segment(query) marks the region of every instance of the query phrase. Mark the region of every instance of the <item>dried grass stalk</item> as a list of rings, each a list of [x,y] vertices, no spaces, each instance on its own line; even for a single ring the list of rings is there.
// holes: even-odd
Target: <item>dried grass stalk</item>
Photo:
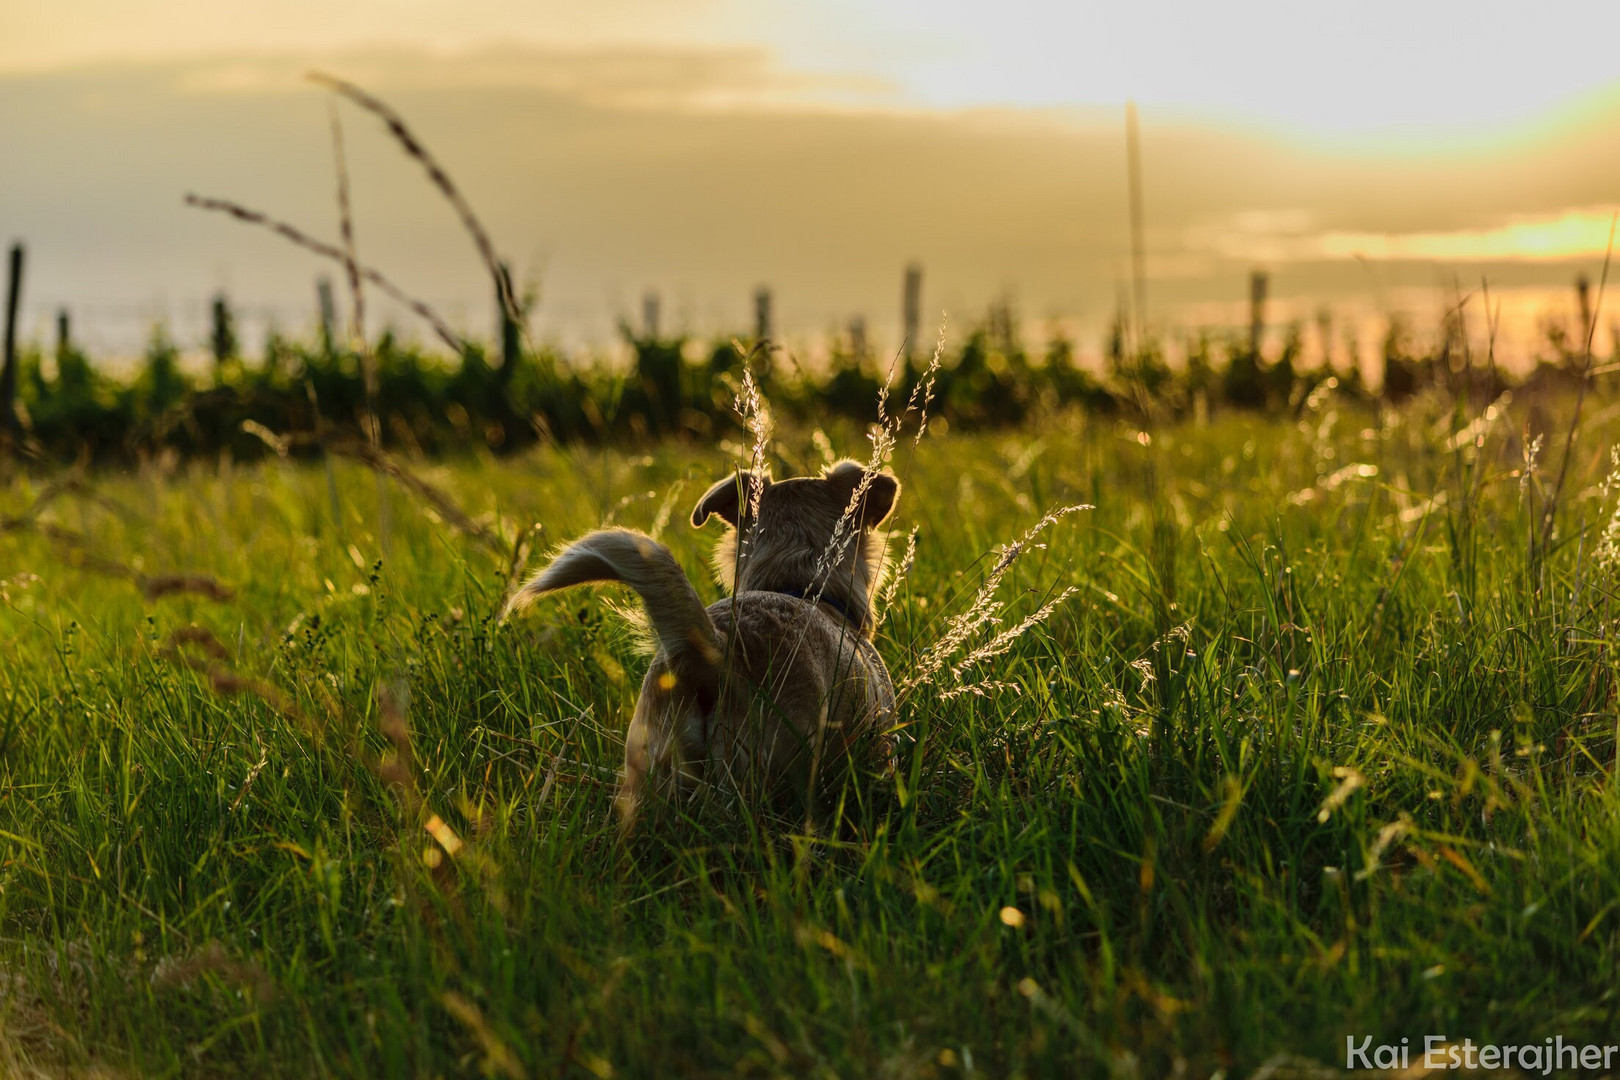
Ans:
[[[409,492],[428,504],[447,524],[502,558],[510,556],[511,547],[492,530],[468,517],[449,496],[424,479],[411,472],[383,450],[366,443],[350,441],[329,443],[327,447],[329,452],[363,462],[376,471],[393,479]]]
[[[238,696],[244,694],[258,698],[274,711],[293,723],[319,742],[323,742],[327,732],[326,725],[319,723],[277,687],[265,681],[237,673],[222,665],[231,658],[229,652],[210,631],[194,625],[174,632],[160,651],[162,655],[206,677],[212,690],[222,696]],[[196,656],[190,649],[200,650],[205,656]]]
[[[234,598],[234,589],[211,577],[199,574],[177,574],[147,575],[123,562],[96,554],[91,539],[76,531],[38,520],[46,506],[65,492],[82,485],[71,481],[49,485],[22,514],[0,520],[0,533],[34,531],[52,541],[66,564],[74,568],[133,583],[149,601],[176,594],[196,594],[223,602]]]
[[[228,601],[234,598],[234,590],[207,576],[191,574],[169,574],[145,578],[140,584],[143,593],[147,599],[152,600],[175,594],[190,594],[201,595],[217,601]]]
[[[376,359],[369,345],[365,330],[365,308],[363,282],[360,274],[352,215],[349,178],[340,116],[334,103],[330,110],[330,117],[337,188],[336,193],[339,212],[344,267],[351,298],[352,312],[351,340],[360,358],[366,406],[365,419],[368,438],[373,445],[379,445],[381,433],[377,407],[379,380]]]
[[[475,244],[491,276],[496,280],[501,304],[507,315],[515,322],[522,322],[522,316],[499,257],[489,236],[464,196],[443,167],[393,108],[356,85],[319,71],[311,71],[306,75],[309,80],[345,97],[380,118],[408,155],[423,167],[434,185],[454,208]]]
[[[194,208],[223,213],[245,223],[264,227],[299,247],[327,259],[347,265],[348,257],[343,248],[315,239],[296,227],[229,200],[200,196],[188,193],[184,200],[185,204]],[[376,269],[356,264],[356,269],[361,278],[371,284],[427,322],[442,341],[458,354],[466,351],[467,345],[429,305],[407,293]]]
[[[183,958],[169,957],[158,962],[150,977],[151,986],[157,990],[189,988],[201,979],[210,976],[250,992],[252,1001],[261,1003],[269,1001],[275,994],[275,983],[269,974],[256,961],[234,958],[218,940],[211,940],[200,949]]]
[[[949,620],[941,637],[922,654],[911,677],[898,688],[902,696],[932,682],[948,667],[956,684],[944,690],[946,696],[1007,688],[1000,683],[975,686],[961,681],[968,670],[986,660],[1005,653],[1017,639],[1048,618],[1076,590],[1068,589],[1012,628],[998,633],[982,644],[970,648],[970,644],[984,627],[999,625],[1004,605],[996,601],[996,592],[1007,573],[1040,532],[1068,515],[1093,508],[1085,503],[1061,507],[1048,512],[1017,541],[1002,548],[998,560],[977,591],[967,609]],[[953,663],[951,658],[965,648],[969,651]]]
[[[514,545],[508,543],[494,530],[470,518],[445,492],[408,469],[383,449],[353,438],[332,438],[333,430],[324,426],[317,432],[280,435],[256,423],[248,422],[243,424],[243,430],[258,437],[284,456],[294,447],[317,445],[328,453],[360,462],[395,481],[408,492],[427,505],[447,524],[501,558],[515,560],[519,573],[526,549],[521,557],[514,554]],[[520,536],[513,544],[532,544],[532,537]]]

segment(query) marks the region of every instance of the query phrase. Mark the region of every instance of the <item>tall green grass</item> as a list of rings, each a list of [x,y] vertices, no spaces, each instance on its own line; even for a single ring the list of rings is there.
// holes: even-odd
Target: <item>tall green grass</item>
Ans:
[[[497,626],[513,560],[355,463],[155,466],[64,493],[27,520],[42,480],[12,482],[0,543],[0,972],[5,994],[0,1060],[16,1071],[98,1065],[132,1075],[1013,1076],[1206,1074],[1342,1064],[1345,1035],[1602,1042],[1615,1031],[1620,964],[1620,831],[1610,596],[1618,573],[1607,474],[1616,409],[1590,406],[1548,542],[1540,543],[1545,477],[1525,474],[1525,410],[1514,404],[1478,418],[1426,398],[1380,415],[1317,394],[1298,421],[1235,416],[1151,433],[1091,417],[995,436],[930,438],[898,452],[900,530],[918,529],[917,552],[878,642],[899,683],[969,600],[1005,545],[1059,504],[1095,504],[1043,531],[1003,582],[1004,628],[1070,586],[1078,593],[993,663],[1001,688],[958,694],[948,673],[912,693],[902,711],[897,775],[846,788],[840,821],[814,830],[742,811],[673,819],[620,843],[611,804],[624,724],[645,662],[603,595],[570,594]],[[500,461],[474,457],[423,471],[504,544],[538,521],[541,548],[611,520],[643,529],[673,519],[733,462],[682,448],[644,456],[551,447]],[[235,589],[228,601],[181,590],[149,600],[136,584],[163,573],[205,574]],[[664,534],[704,593],[711,535],[675,525]],[[820,465],[808,432],[770,445],[778,475]],[[837,450],[858,451],[859,433],[832,432]]]

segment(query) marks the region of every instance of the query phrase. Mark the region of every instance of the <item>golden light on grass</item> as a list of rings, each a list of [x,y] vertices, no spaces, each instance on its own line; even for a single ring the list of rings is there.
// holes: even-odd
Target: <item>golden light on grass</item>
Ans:
[[[1016,929],[1024,926],[1026,921],[1024,914],[1018,908],[1011,906],[1005,906],[1000,909],[999,916],[1001,922],[1005,925]]]
[[[1333,769],[1333,776],[1340,781],[1333,791],[1323,800],[1317,815],[1318,823],[1325,823],[1334,812],[1343,806],[1353,792],[1364,785],[1365,779],[1359,771],[1349,766],[1338,766]]]
[[[451,826],[444,822],[438,815],[434,814],[429,818],[424,827],[429,834],[439,843],[447,854],[455,856],[462,846],[462,842]]]

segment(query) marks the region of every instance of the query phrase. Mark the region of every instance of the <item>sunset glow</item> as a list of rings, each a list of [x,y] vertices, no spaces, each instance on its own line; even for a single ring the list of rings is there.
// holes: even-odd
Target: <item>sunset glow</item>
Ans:
[[[1300,261],[1351,259],[1448,263],[1553,262],[1604,257],[1611,245],[1617,206],[1595,206],[1544,216],[1513,216],[1493,226],[1466,229],[1376,232],[1343,230],[1319,231],[1309,228],[1309,215],[1288,212],[1237,215],[1227,229],[1196,228],[1188,231],[1188,250],[1209,250],[1231,258],[1280,263]]]
[[[214,288],[243,293],[249,322],[302,325],[312,317],[308,269],[298,254],[183,211],[179,197],[193,188],[241,197],[324,235],[332,218],[325,104],[302,73],[320,66],[389,96],[417,122],[544,294],[536,326],[564,342],[602,344],[645,289],[663,290],[681,327],[716,333],[744,318],[758,281],[780,289],[784,330],[815,339],[860,312],[878,341],[895,340],[894,279],[909,259],[928,265],[929,305],[971,311],[1007,294],[1031,317],[1096,328],[1111,318],[1128,272],[1123,103],[1141,106],[1148,313],[1166,326],[1242,299],[1249,270],[1269,267],[1278,303],[1356,307],[1455,277],[1500,279],[1504,289],[1559,290],[1603,260],[1615,201],[1620,149],[1620,7],[1570,4],[1537,10],[1459,1],[1326,8],[1257,0],[1215,7],[1161,2],[1111,6],[771,0],[613,0],[591,5],[480,0],[452,7],[423,0],[150,2],[20,0],[8,6],[0,36],[0,134],[25,164],[0,176],[6,229],[32,235],[40,255],[24,305],[24,326],[40,333],[58,304],[75,303],[87,338],[127,351],[162,319],[193,335]],[[355,117],[350,135],[362,243],[457,320],[480,332],[490,316],[481,271],[454,224],[375,126]]]
[[[1609,207],[1569,211],[1552,218],[1514,220],[1493,228],[1398,234],[1328,233],[1317,240],[1317,255],[1328,258],[1353,257],[1380,259],[1411,259],[1444,262],[1492,262],[1506,260],[1542,261],[1602,257],[1612,244],[1616,209]]]

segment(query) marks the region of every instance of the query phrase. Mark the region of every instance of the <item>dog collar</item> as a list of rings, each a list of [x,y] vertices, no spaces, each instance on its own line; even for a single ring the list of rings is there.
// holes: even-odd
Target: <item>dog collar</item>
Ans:
[[[864,627],[865,618],[853,613],[840,601],[823,593],[819,595],[809,593],[805,590],[799,589],[778,588],[767,590],[783,595],[828,605],[840,614],[845,620],[858,630]]]

